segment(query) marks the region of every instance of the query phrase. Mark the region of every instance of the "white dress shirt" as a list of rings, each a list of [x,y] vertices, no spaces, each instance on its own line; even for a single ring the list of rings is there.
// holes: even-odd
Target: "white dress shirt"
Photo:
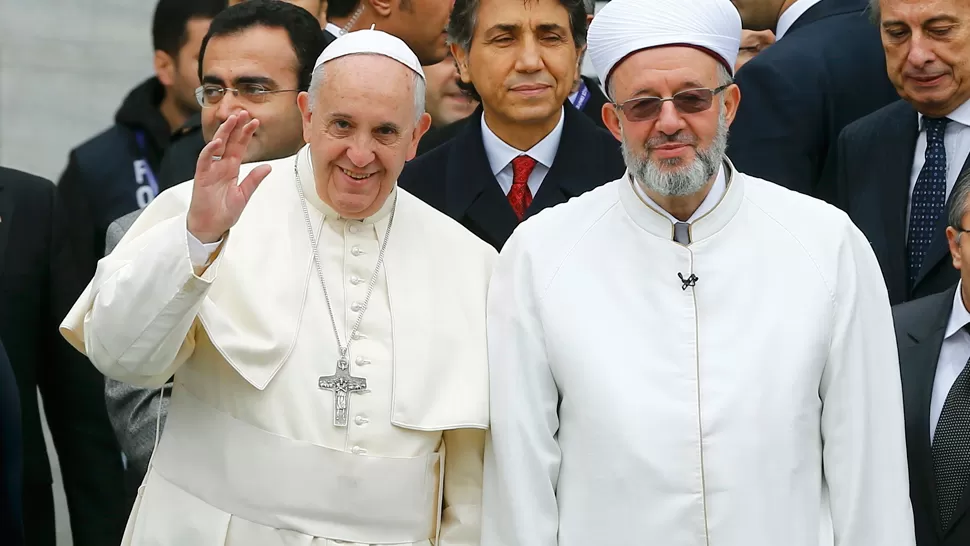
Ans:
[[[339,37],[346,33],[339,27],[332,23],[328,22],[324,28],[324,30],[336,37]]]
[[[528,178],[528,185],[533,197],[537,194],[542,182],[552,165],[558,150],[564,123],[564,113],[561,109],[559,122],[550,133],[527,151],[518,150],[500,139],[488,126],[483,115],[481,119],[482,134],[485,151],[493,174],[507,196],[513,184],[513,169],[511,164],[512,160],[521,155],[527,155],[536,160],[536,165]]]
[[[715,180],[708,194],[699,206],[687,221],[688,224],[692,223],[714,209],[726,192],[726,180],[722,163]],[[640,183],[635,181],[633,186],[638,196],[647,204],[675,224],[681,221],[673,216],[648,196]]]
[[[970,334],[962,328],[970,322],[970,314],[962,300],[962,281],[958,284],[940,353],[936,370],[932,393],[930,411],[930,439],[931,445],[935,435],[935,431],[948,393],[970,358]]]
[[[946,152],[947,166],[946,180],[948,197],[953,188],[967,158],[970,153],[970,101],[964,103],[947,116],[950,120],[945,129],[944,138],[944,144]],[[920,132],[916,144],[910,182],[906,221],[907,231],[907,239],[912,196],[920,173],[924,165],[927,141],[924,123],[924,115],[918,114]]]
[[[797,0],[791,6],[780,15],[775,32],[776,41],[781,39],[789,31],[791,27],[797,20],[801,16],[812,7],[817,4],[821,0]]]

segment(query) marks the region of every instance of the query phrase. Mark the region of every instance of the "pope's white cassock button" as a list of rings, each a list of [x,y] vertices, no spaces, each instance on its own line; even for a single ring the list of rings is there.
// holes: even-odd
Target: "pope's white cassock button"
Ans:
[[[354,234],[358,233],[359,230],[357,226],[352,224],[352,225],[349,226],[349,229],[350,233]]]
[[[360,302],[355,302],[351,305],[351,309],[353,312],[357,312],[361,310],[363,306]]]
[[[363,252],[359,247],[355,245],[351,250],[352,255],[356,257],[361,255]]]
[[[360,425],[358,426],[363,425],[367,423],[369,421],[364,417],[359,415],[355,417],[355,424]]]
[[[355,362],[358,366],[362,366],[371,364],[371,361],[363,358],[364,357],[356,357]]]
[[[357,275],[353,275],[350,280],[351,284],[356,285],[357,285],[363,282],[363,280],[359,277]]]

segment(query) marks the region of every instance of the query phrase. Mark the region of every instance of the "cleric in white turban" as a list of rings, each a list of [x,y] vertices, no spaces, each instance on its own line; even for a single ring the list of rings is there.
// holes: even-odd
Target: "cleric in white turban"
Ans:
[[[491,423],[485,456],[482,546],[912,546],[915,539],[910,505],[899,369],[889,300],[879,267],[867,240],[842,212],[824,203],[737,171],[725,155],[726,136],[743,94],[731,81],[742,26],[730,0],[611,0],[593,20],[588,35],[589,56],[609,94],[603,120],[622,144],[627,171],[621,178],[523,222],[503,248],[489,287],[488,324]]]
[[[63,335],[107,376],[142,386],[160,386],[174,374],[174,386],[164,431],[128,524],[124,544],[170,546],[327,546],[349,544],[473,546],[479,544],[482,461],[488,415],[485,322],[486,289],[496,252],[454,221],[397,187],[395,180],[431,122],[423,107],[426,82],[417,58],[401,40],[378,30],[361,30],[337,38],[319,58],[308,92],[297,95],[307,146],[291,158],[240,166],[247,144],[260,124],[245,112],[229,117],[200,155],[195,179],[161,194],[145,210],[112,253],[99,263],[95,277],[62,324]]]

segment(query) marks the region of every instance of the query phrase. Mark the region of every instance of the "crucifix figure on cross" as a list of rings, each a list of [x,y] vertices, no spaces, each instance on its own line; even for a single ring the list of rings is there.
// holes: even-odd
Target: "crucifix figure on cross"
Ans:
[[[362,392],[366,390],[367,386],[366,378],[352,376],[349,371],[349,362],[346,357],[341,357],[337,363],[335,374],[319,377],[319,389],[334,392],[334,426],[341,427],[346,427],[348,422],[349,406],[349,394]]]

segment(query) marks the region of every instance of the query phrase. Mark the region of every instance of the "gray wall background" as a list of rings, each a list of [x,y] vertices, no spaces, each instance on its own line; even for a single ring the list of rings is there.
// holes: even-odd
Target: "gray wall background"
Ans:
[[[116,109],[130,88],[152,73],[151,18],[156,0],[0,0],[0,165],[30,172],[56,181],[65,167],[70,149],[107,127],[112,121]]]
[[[0,165],[30,172],[56,181],[65,167],[70,149],[109,126],[117,108],[129,89],[152,73],[151,18],[156,0],[0,0]],[[71,546],[68,518],[54,450],[49,448],[54,464],[58,546]]]

